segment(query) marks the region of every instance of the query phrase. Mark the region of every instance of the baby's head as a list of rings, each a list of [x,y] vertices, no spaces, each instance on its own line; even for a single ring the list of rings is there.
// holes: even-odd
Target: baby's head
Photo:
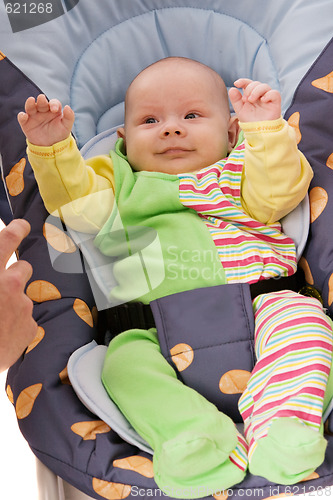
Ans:
[[[125,102],[125,125],[118,130],[118,135],[123,138],[128,160],[134,170],[157,171],[172,174],[195,171],[210,165],[227,156],[236,143],[238,134],[238,124],[236,119],[230,115],[227,91],[222,78],[210,68],[198,62],[186,58],[170,57],[157,62],[142,71],[133,81],[127,91]]]

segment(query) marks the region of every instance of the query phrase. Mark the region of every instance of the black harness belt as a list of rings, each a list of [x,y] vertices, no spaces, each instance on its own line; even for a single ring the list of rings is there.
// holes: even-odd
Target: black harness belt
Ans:
[[[110,339],[123,331],[134,328],[147,329],[155,327],[155,323],[153,314],[150,305],[137,302],[130,302],[105,310],[105,321],[109,331],[106,336],[105,343],[109,343]],[[259,281],[250,285],[244,284],[244,286],[249,286],[252,300],[258,295],[283,290],[290,290],[303,293],[305,286],[305,280],[303,271],[299,268],[296,273],[290,276],[278,278],[273,278]]]

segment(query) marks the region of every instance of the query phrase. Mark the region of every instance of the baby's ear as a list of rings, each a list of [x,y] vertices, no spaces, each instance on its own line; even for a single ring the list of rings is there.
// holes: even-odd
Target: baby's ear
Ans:
[[[117,130],[117,134],[118,138],[122,138],[124,142],[124,146],[126,147],[125,131],[124,127],[119,127]]]
[[[119,127],[117,130],[118,139],[119,138],[123,138],[124,140],[125,136],[125,131],[124,127]]]
[[[230,153],[237,143],[240,130],[238,118],[236,116],[232,116],[229,121],[228,136],[228,153]]]

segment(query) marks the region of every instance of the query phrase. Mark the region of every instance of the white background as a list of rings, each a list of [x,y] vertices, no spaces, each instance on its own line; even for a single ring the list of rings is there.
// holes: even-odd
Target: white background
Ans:
[[[0,500],[37,500],[38,498],[35,468],[35,458],[28,445],[19,430],[15,414],[14,408],[7,398],[5,391],[5,384],[6,374],[5,372],[0,375],[0,418],[1,426],[0,451],[1,455],[0,462],[0,475],[1,479],[0,486]]]
[[[37,500],[38,498],[34,456],[19,429],[13,405],[9,401],[5,392],[5,384],[7,372],[0,373],[0,421],[1,425],[0,440],[0,500]],[[7,264],[10,265],[15,259],[14,255]],[[0,218],[0,232],[4,225]]]

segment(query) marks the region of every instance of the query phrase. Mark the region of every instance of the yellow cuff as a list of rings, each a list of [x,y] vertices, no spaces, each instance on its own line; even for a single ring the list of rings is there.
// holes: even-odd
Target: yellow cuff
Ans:
[[[252,122],[238,122],[243,131],[247,133],[256,133],[260,132],[261,133],[279,131],[283,128],[285,120],[281,117],[275,120],[271,120]]]
[[[61,153],[69,147],[72,140],[74,140],[71,135],[64,140],[56,143],[51,146],[38,146],[31,143],[27,140],[28,152],[32,154],[40,157],[49,158],[53,157],[57,154]]]

